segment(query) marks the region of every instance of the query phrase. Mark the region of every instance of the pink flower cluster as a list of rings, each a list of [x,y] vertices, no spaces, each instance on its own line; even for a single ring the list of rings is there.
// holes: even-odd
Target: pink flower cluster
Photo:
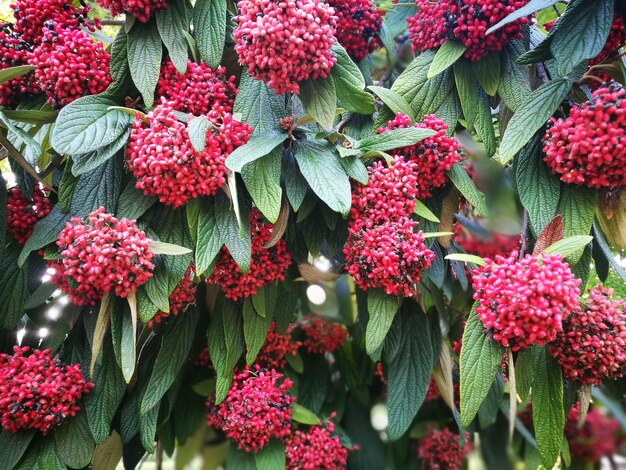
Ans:
[[[160,323],[171,316],[176,316],[180,313],[185,311],[195,300],[195,293],[197,288],[194,284],[195,268],[192,263],[187,269],[184,275],[172,292],[169,297],[169,312],[158,311],[152,319],[148,323],[148,327],[152,328],[156,324]]]
[[[280,333],[277,328],[276,323],[272,322],[270,328],[267,333],[264,345],[261,348],[254,362],[264,368],[271,369],[283,369],[287,361],[287,356],[295,356],[301,343],[297,341],[292,341],[291,336],[291,327],[288,327],[284,333]]]
[[[110,11],[112,17],[123,13],[127,13],[132,15],[139,21],[144,23],[148,21],[155,11],[162,10],[167,8],[167,0],[95,0],[101,7]]]
[[[97,291],[102,294],[113,290],[118,297],[125,297],[149,280],[152,276],[154,254],[149,247],[149,240],[144,232],[135,226],[135,222],[124,218],[118,219],[104,212],[104,208],[100,208],[88,215],[87,220],[74,217],[59,234],[57,242],[62,258],[63,272],[70,284],[78,286],[68,293],[79,299],[87,292]],[[85,298],[90,298],[88,293]]]
[[[424,246],[422,231],[414,232],[417,223],[409,217],[414,210],[417,191],[416,163],[395,155],[391,166],[386,167],[379,161],[369,168],[369,181],[367,185],[358,185],[353,192],[347,242],[343,250],[346,257],[347,270],[361,289],[379,288],[391,295],[410,297],[414,295],[415,284],[419,282],[422,272],[429,267],[435,254]]]
[[[213,70],[205,64],[188,61],[186,73],[182,75],[178,72],[170,60],[166,59],[161,69],[156,91],[156,96],[165,98],[175,110],[196,115],[208,115],[212,120],[227,113],[231,113],[237,91],[234,76],[226,77],[226,69],[222,67]]]
[[[248,297],[256,293],[257,289],[276,280],[284,280],[284,275],[292,260],[284,240],[279,240],[272,248],[263,248],[270,239],[273,225],[261,222],[261,215],[257,210],[253,210],[250,214],[251,252],[251,262],[249,270],[244,274],[230,254],[227,248],[223,247],[218,257],[214,271],[205,282],[219,284],[227,298],[234,300]]]
[[[472,450],[472,445],[468,440],[470,435],[466,433],[464,446],[459,446],[459,435],[452,432],[449,429],[445,428],[439,430],[429,427],[425,436],[417,440],[415,448],[416,455],[421,460],[421,470],[461,470],[464,458]]]
[[[342,347],[348,336],[348,331],[346,327],[340,324],[332,322],[328,322],[318,316],[314,318],[305,318],[303,322],[299,323],[299,327],[305,333],[305,338],[302,344],[309,353],[318,354],[331,353]]]
[[[337,41],[345,48],[347,53],[357,61],[363,60],[368,54],[376,49],[381,43],[378,37],[382,27],[382,16],[371,0],[331,0],[326,3],[333,8],[337,17],[337,28],[336,33]]]
[[[508,41],[522,38],[522,28],[530,19],[522,18],[508,24],[488,35],[485,31],[507,16],[527,4],[529,0],[442,0],[435,2],[428,0],[415,0],[419,12],[413,18],[407,18],[409,31],[414,50],[424,51],[440,47],[447,39],[459,41],[468,48],[463,55],[471,61],[477,60],[492,52],[501,51]]]
[[[14,26],[10,23],[0,24],[0,70],[16,66],[27,65],[28,56],[28,52],[32,50],[32,44],[24,40],[18,33],[14,32]],[[4,83],[0,84],[0,106],[12,106],[18,103],[21,98],[30,96],[39,92],[34,73],[30,73],[12,79]]]
[[[251,76],[266,83],[279,94],[291,92],[298,93],[300,89],[298,83],[306,79],[326,78],[336,60],[330,49],[335,40],[336,19],[333,8],[318,0],[241,0],[238,4],[239,16],[235,17],[237,24],[232,34],[236,42],[235,49],[239,57],[239,63],[246,67]]]
[[[292,470],[313,470],[317,469],[334,470],[340,470],[345,469],[347,464],[348,450],[342,445],[338,436],[334,436],[335,424],[329,420],[323,423],[309,427],[307,431],[296,430],[285,439],[285,446],[286,468]]]
[[[6,210],[7,224],[7,231],[11,233],[18,243],[23,244],[28,240],[32,233],[35,223],[49,213],[51,209],[51,204],[49,200],[43,192],[40,186],[35,186],[33,190],[33,197],[29,198],[24,195],[20,189],[16,187],[12,188],[8,191],[8,198]]]
[[[622,377],[626,372],[626,302],[621,299],[612,300],[613,291],[599,285],[589,291],[590,298],[582,311],[572,313],[563,323],[563,331],[551,345],[550,352],[562,366],[564,377],[587,384],[599,385],[605,380]]]
[[[625,90],[615,83],[593,91],[593,98],[579,106],[574,106],[566,118],[551,119],[544,141],[545,160],[555,174],[559,174],[562,181],[594,188],[613,188],[626,185],[626,107]]]
[[[571,458],[575,461],[599,462],[603,457],[616,455],[617,450],[620,426],[617,420],[607,417],[598,408],[592,408],[588,413],[582,427],[578,427],[579,414],[579,410],[578,406],[574,406],[569,411],[565,427],[565,435],[569,443]]]
[[[0,354],[0,421],[2,428],[15,433],[22,429],[37,429],[44,435],[63,422],[67,417],[74,416],[79,409],[77,402],[82,395],[90,391],[94,384],[85,380],[78,364],[69,366],[64,365],[52,357],[49,350],[35,350],[29,355],[30,348],[15,346],[13,355]]]
[[[282,438],[290,434],[291,428],[291,406],[295,399],[288,393],[292,386],[291,380],[274,370],[263,369],[257,366],[253,369],[246,367],[242,372],[234,375],[231,387],[224,401],[215,406],[213,397],[208,400],[209,411],[207,419],[209,424],[224,432],[227,438],[232,439],[243,451],[256,453],[273,438]]]
[[[66,28],[52,24],[45,24],[42,42],[29,55],[29,63],[36,66],[35,76],[38,83],[48,97],[48,101],[55,108],[60,108],[83,96],[97,94],[103,92],[112,81],[109,71],[110,54],[104,50],[103,44],[99,42],[94,42],[88,34],[78,29]]]
[[[417,123],[412,126],[416,128],[435,130],[436,134],[414,145],[394,150],[394,154],[400,155],[416,164],[415,173],[417,180],[417,199],[423,199],[430,197],[432,189],[437,188],[445,184],[448,180],[446,173],[461,159],[460,148],[456,139],[446,136],[448,127],[444,120],[434,115],[428,115],[423,118],[423,123]],[[410,128],[411,124],[410,117],[398,112],[393,120],[389,120],[386,127],[377,129],[379,134],[395,129]]]
[[[572,313],[579,310],[578,299],[580,295],[579,287],[581,280],[574,277],[568,264],[557,254],[551,255],[543,253],[540,258],[529,255],[518,261],[516,251],[507,258],[498,255],[494,260],[486,259],[486,265],[473,270],[473,298],[479,301],[476,310],[480,320],[494,340],[506,347],[511,347],[513,351],[528,347],[533,344],[540,345],[553,341],[562,330],[562,321]]]
[[[138,115],[135,120],[126,150],[126,156],[129,168],[137,179],[136,188],[142,190],[145,194],[157,196],[161,202],[175,208],[184,205],[191,199],[201,196],[213,195],[224,185],[226,169],[224,162],[227,156],[237,147],[246,143],[252,131],[248,125],[235,120],[231,114],[225,114],[211,122],[213,127],[206,134],[204,151],[196,151],[190,141],[187,124],[179,121],[175,111],[175,102],[166,102],[162,99],[162,103],[146,115],[145,121]]]

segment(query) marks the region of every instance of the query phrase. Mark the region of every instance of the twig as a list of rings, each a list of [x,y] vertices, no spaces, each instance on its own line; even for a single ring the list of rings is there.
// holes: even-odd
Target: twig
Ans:
[[[0,143],[8,152],[18,164],[20,166],[34,179],[41,184],[46,187],[48,186],[37,172],[28,162],[18,150],[14,146],[8,139],[4,134],[0,134]],[[55,193],[57,192],[52,188],[49,190]]]
[[[527,236],[529,220],[528,211],[524,209],[523,220],[523,224],[520,236],[521,243],[520,247],[519,256],[520,261],[524,256],[528,247],[528,234]]]
[[[354,113],[350,112],[348,115],[341,119],[335,128],[337,132],[341,132],[341,131],[346,124],[351,120],[354,115]]]

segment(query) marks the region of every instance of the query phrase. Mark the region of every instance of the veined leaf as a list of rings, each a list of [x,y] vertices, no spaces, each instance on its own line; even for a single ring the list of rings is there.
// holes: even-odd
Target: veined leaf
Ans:
[[[300,82],[300,93],[298,96],[304,105],[306,112],[310,115],[326,130],[330,130],[333,124],[337,103],[337,94],[334,79],[330,76],[326,78],[310,79]]]
[[[223,52],[226,34],[226,27],[227,9],[225,0],[198,0],[194,6],[193,17],[196,44],[200,53],[200,58],[212,68],[215,68],[220,65]]]
[[[548,254],[560,254],[563,258],[567,258],[577,253],[577,256],[572,258],[572,264],[576,263],[582,254],[583,248],[593,240],[593,236],[573,236],[557,241],[543,251]]]
[[[301,405],[297,403],[293,403],[291,408],[292,414],[292,420],[300,423],[310,425],[314,425],[319,424],[321,420],[311,411]]]
[[[132,79],[143,98],[146,108],[151,108],[153,104],[155,90],[159,76],[162,57],[162,44],[158,29],[154,21],[146,23],[137,22],[128,34],[127,52],[128,56],[128,62]]]
[[[448,176],[456,187],[475,209],[476,213],[483,216],[488,216],[489,212],[486,203],[484,195],[479,191],[467,173],[460,164],[455,164],[448,172]]]
[[[430,79],[442,72],[454,64],[463,54],[467,48],[462,42],[450,39],[447,39],[437,51],[428,71],[427,78]]]
[[[260,158],[267,155],[284,142],[287,137],[285,133],[272,131],[261,134],[253,135],[249,141],[244,145],[234,150],[226,159],[226,165],[228,169],[237,172],[241,172],[243,166]]]
[[[379,151],[383,152],[394,149],[413,145],[427,138],[432,136],[435,132],[429,129],[410,127],[409,128],[395,129],[384,132],[380,134],[362,139],[354,143],[353,148],[358,149],[365,153],[372,151]]]
[[[367,299],[369,318],[366,331],[366,351],[371,355],[382,345],[389,330],[400,305],[401,299],[395,296],[389,295],[378,289],[367,291]]]
[[[408,102],[403,97],[393,90],[378,86],[371,85],[367,88],[375,93],[393,113],[401,113],[410,117],[412,122],[414,119],[414,114]]]
[[[485,266],[486,264],[483,258],[479,256],[461,253],[454,253],[446,255],[445,259],[452,260],[463,261],[461,262],[472,263],[481,266]]]
[[[37,67],[33,65],[22,65],[6,68],[0,71],[0,85],[20,76],[24,75],[37,69]]]
[[[150,240],[149,245],[150,250],[155,254],[170,255],[181,255],[191,253],[192,251],[191,249],[178,245],[164,242],[156,240]]]

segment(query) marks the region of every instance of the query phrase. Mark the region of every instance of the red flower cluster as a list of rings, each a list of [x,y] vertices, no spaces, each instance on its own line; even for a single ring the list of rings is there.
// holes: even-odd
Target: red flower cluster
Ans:
[[[565,427],[565,435],[569,443],[571,456],[574,461],[579,461],[598,462],[602,457],[615,455],[617,448],[618,433],[620,428],[618,421],[614,419],[606,417],[603,413],[596,408],[592,408],[587,415],[584,423],[582,427],[578,428],[579,412],[578,406],[574,406],[569,411]]]
[[[103,44],[99,42],[94,42],[88,34],[80,30],[47,24],[43,31],[43,41],[29,55],[29,63],[38,67],[35,72],[35,76],[39,84],[47,95],[49,103],[55,108],[60,108],[83,96],[97,94],[103,92],[112,81],[109,71],[110,54],[104,50]]]
[[[95,0],[101,7],[110,11],[112,17],[124,13],[132,14],[137,20],[144,23],[148,21],[155,11],[162,10],[167,8],[167,0]]]
[[[213,195],[224,185],[226,169],[224,162],[233,149],[247,142],[252,131],[248,125],[235,120],[231,114],[225,114],[218,120],[212,121],[213,129],[207,131],[204,150],[199,152],[194,149],[189,138],[187,124],[179,121],[175,113],[175,102],[165,102],[162,97],[162,103],[146,115],[145,121],[138,115],[133,125],[126,151],[126,155],[129,168],[137,179],[136,188],[142,190],[145,194],[157,196],[161,202],[175,208],[184,205],[191,199],[206,195]]]
[[[169,312],[158,311],[152,319],[148,323],[148,327],[152,328],[154,324],[158,324],[165,319],[171,316],[176,316],[181,312],[185,311],[195,300],[196,287],[193,283],[195,275],[195,267],[191,264],[169,297]]]
[[[90,283],[76,283],[72,277],[68,276],[62,260],[46,260],[46,267],[55,271],[51,278],[51,282],[63,291],[68,294],[72,303],[76,305],[95,305],[102,297],[102,292],[98,290]]]
[[[275,322],[272,322],[270,328],[267,333],[264,345],[261,348],[256,358],[255,362],[264,368],[271,369],[283,369],[286,364],[288,355],[295,356],[301,343],[297,341],[292,341],[290,333],[292,327],[288,327],[284,333],[280,333],[277,329]]]
[[[35,186],[33,190],[33,198],[27,198],[18,187],[11,188],[8,192],[8,198],[6,210],[7,224],[8,224],[7,231],[11,233],[18,243],[24,244],[32,233],[35,223],[49,213],[51,209],[51,203],[39,186]]]
[[[235,49],[239,57],[239,63],[247,68],[250,75],[256,79],[264,81],[279,94],[290,92],[300,93],[298,82],[308,79],[325,78],[336,60],[330,49],[335,40],[336,19],[332,8],[318,0],[242,0],[237,4],[241,14],[235,18],[237,25],[232,33],[236,42]]]
[[[32,45],[26,41],[17,33],[13,31],[13,25],[9,23],[0,24],[0,70],[16,66],[27,65],[28,52],[32,50]],[[0,106],[12,106],[18,103],[21,98],[38,93],[39,89],[35,80],[34,72],[29,73],[15,78],[4,83],[0,84]]]
[[[563,368],[563,373],[567,378],[587,384],[600,385],[604,380],[622,377],[626,372],[626,303],[623,299],[615,300],[611,299],[613,293],[612,289],[607,289],[599,285],[589,291],[590,298],[587,302],[583,311],[574,313],[563,322],[563,331],[551,345],[550,353],[556,358]]]
[[[468,48],[463,55],[471,61],[477,60],[492,52],[501,51],[506,43],[513,39],[520,39],[522,35],[521,29],[530,19],[522,18],[506,25],[491,34],[485,35],[488,29],[510,14],[527,4],[529,0],[442,0],[435,2],[428,0],[415,0],[419,12],[413,18],[407,18],[409,37],[412,41],[414,50],[425,51],[439,47],[448,39],[461,42]]]
[[[263,248],[271,237],[273,225],[261,222],[261,215],[257,210],[253,210],[250,214],[251,252],[251,263],[249,269],[244,275],[227,248],[223,247],[218,257],[214,271],[206,280],[209,283],[219,284],[224,292],[227,298],[234,300],[248,297],[256,293],[257,289],[276,280],[284,281],[284,273],[291,263],[291,257],[287,250],[286,241],[280,240],[272,248]]]
[[[436,134],[414,145],[394,150],[395,154],[401,155],[406,159],[416,163],[415,174],[417,178],[417,199],[424,199],[431,196],[431,190],[445,184],[448,180],[446,172],[462,159],[459,152],[460,148],[456,139],[445,136],[448,127],[444,120],[432,115],[428,115],[423,118],[423,123],[417,123],[412,127],[435,130]],[[393,120],[389,121],[386,127],[377,129],[379,134],[392,130],[411,127],[411,118],[399,112]]]
[[[331,421],[326,421],[318,425],[312,426],[306,431],[297,430],[285,439],[285,446],[286,468],[296,470],[313,470],[317,469],[334,470],[338,470],[345,469],[347,464],[348,450],[342,445],[338,436],[332,436],[336,425]],[[334,417],[334,412],[330,417]]]
[[[135,222],[124,218],[118,219],[111,215],[104,213],[104,208],[100,208],[88,216],[86,221],[78,217],[73,218],[59,234],[57,242],[62,257],[63,273],[70,283],[79,285],[76,289],[80,294],[96,291],[102,293],[114,290],[117,296],[124,297],[152,278],[153,260],[154,255],[149,247],[149,240],[144,232],[135,226]]]
[[[489,258],[493,259],[497,256],[506,256],[510,253],[518,248],[520,240],[520,234],[513,235],[498,233],[485,229],[487,235],[470,230],[459,223],[461,222],[456,222],[453,227],[453,238],[466,253],[470,254],[474,254],[483,258]],[[473,221],[480,225],[482,218],[472,214]]]
[[[0,354],[0,421],[3,428],[14,433],[22,429],[37,429],[44,435],[64,421],[66,417],[74,416],[80,408],[76,403],[84,393],[88,393],[95,384],[85,380],[78,364],[69,366],[63,365],[51,356],[50,350],[35,350],[27,356],[30,348],[15,346],[13,355]]]
[[[337,40],[346,50],[349,55],[357,61],[363,60],[368,54],[376,49],[381,44],[378,35],[382,27],[382,16],[371,0],[331,0],[326,3],[333,8],[337,17],[337,28],[336,32]]]
[[[24,41],[33,44],[38,44],[44,39],[45,31],[51,23],[68,29],[79,30],[82,26],[94,32],[94,27],[87,22],[87,16],[92,7],[82,4],[81,8],[77,8],[72,0],[17,0],[9,6],[13,11],[15,22],[14,29]],[[101,28],[97,18],[94,22],[96,28]]]
[[[452,432],[446,428],[439,430],[429,427],[424,437],[418,440],[415,447],[416,455],[421,461],[421,470],[437,470],[441,469],[452,470],[460,470],[465,456],[472,450],[472,446],[468,439],[470,434],[466,433],[466,440],[463,448],[459,444],[459,435]]]
[[[419,280],[423,271],[429,267],[435,254],[424,246],[422,232],[414,232],[417,223],[409,218],[415,207],[415,199],[418,193],[416,171],[417,166],[415,162],[406,160],[400,156],[394,156],[391,166],[386,167],[379,161],[369,168],[369,180],[367,185],[359,185],[353,191],[347,243],[344,248],[348,273],[353,276],[356,284],[364,290],[372,288],[380,288],[390,295],[410,297],[414,294],[414,286]]]
[[[305,318],[303,322],[299,323],[299,327],[305,333],[305,340],[301,343],[309,353],[320,354],[331,353],[342,347],[348,336],[348,331],[346,327],[340,324],[332,322],[327,322],[322,318],[316,317],[314,318]]]
[[[553,341],[562,330],[562,321],[572,313],[579,310],[578,299],[580,295],[579,287],[581,280],[574,277],[569,266],[560,255],[541,254],[541,261],[535,256],[527,255],[521,260],[517,261],[517,253],[513,252],[508,258],[497,256],[494,261],[486,258],[486,266],[473,269],[473,298],[479,301],[476,311],[480,320],[495,340],[506,347],[511,347],[514,352],[533,344],[540,345]]]
[[[226,113],[231,113],[237,91],[234,76],[226,77],[226,68],[218,67],[215,71],[205,64],[188,61],[186,73],[182,75],[178,72],[170,60],[166,59],[161,69],[156,91],[157,97],[163,97],[170,102],[175,110],[196,115],[208,115],[212,120]]]
[[[626,107],[625,90],[616,83],[594,90],[592,100],[572,108],[568,117],[564,119],[551,119],[544,141],[545,160],[555,174],[559,174],[562,181],[594,188],[606,187],[611,188],[626,185]]]
[[[292,385],[292,381],[274,370],[266,370],[258,366],[253,370],[247,367],[240,373],[234,375],[231,387],[224,401],[218,405],[214,405],[214,399],[210,397],[209,402],[208,424],[224,432],[227,438],[232,439],[243,451],[256,453],[273,438],[282,438],[290,434],[291,426],[291,405],[295,399],[288,393]]]

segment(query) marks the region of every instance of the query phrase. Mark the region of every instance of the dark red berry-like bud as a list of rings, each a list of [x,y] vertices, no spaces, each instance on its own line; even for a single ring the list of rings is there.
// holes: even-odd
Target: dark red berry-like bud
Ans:
[[[0,70],[23,65],[28,65],[28,54],[33,48],[32,44],[24,40],[21,35],[15,32],[12,24],[8,23],[0,24]],[[0,106],[14,106],[22,99],[38,93],[40,89],[36,82],[34,72],[30,72],[0,84]]]
[[[464,458],[472,450],[472,445],[468,440],[470,435],[466,433],[464,446],[459,446],[459,435],[452,432],[446,428],[439,430],[429,427],[425,436],[417,440],[415,447],[415,452],[418,458],[421,462],[421,469],[426,470],[460,470],[462,466]]]
[[[345,469],[347,464],[348,449],[343,446],[338,436],[333,435],[335,428],[333,421],[328,420],[318,425],[312,426],[306,431],[296,430],[285,439],[286,468],[292,470],[312,470],[316,469],[337,470]],[[334,417],[334,412],[330,417]]]
[[[51,209],[51,204],[49,200],[45,195],[40,187],[36,186],[33,190],[33,198],[27,198],[18,187],[11,188],[8,192],[7,211],[7,228],[9,233],[11,233],[18,243],[24,244],[32,233],[35,223],[49,213]]]
[[[381,43],[378,37],[382,27],[382,16],[371,0],[331,0],[326,3],[333,8],[337,17],[337,32],[336,30],[337,41],[345,48],[347,53],[357,61],[363,60],[368,54],[376,49]]]
[[[95,0],[102,8],[109,10],[112,16],[115,16],[123,13],[127,13],[132,15],[139,21],[144,23],[148,21],[155,11],[162,10],[167,8],[167,0]]]
[[[284,333],[280,333],[277,329],[276,323],[272,322],[270,328],[267,333],[265,342],[256,356],[255,363],[264,368],[271,369],[283,369],[287,362],[287,356],[295,356],[301,344],[299,341],[292,341],[291,336],[291,327],[288,327]]]
[[[565,427],[565,435],[569,443],[571,456],[573,461],[599,462],[604,457],[614,456],[617,452],[619,431],[620,427],[618,421],[612,418],[607,417],[598,408],[592,408],[588,413],[581,428],[578,424],[580,412],[578,406],[574,406],[569,411]]]
[[[348,336],[348,331],[345,326],[337,323],[326,321],[322,318],[316,317],[314,318],[305,318],[303,322],[299,323],[299,327],[305,334],[305,338],[302,345],[306,348],[307,352],[317,354],[332,353],[342,347]]]

